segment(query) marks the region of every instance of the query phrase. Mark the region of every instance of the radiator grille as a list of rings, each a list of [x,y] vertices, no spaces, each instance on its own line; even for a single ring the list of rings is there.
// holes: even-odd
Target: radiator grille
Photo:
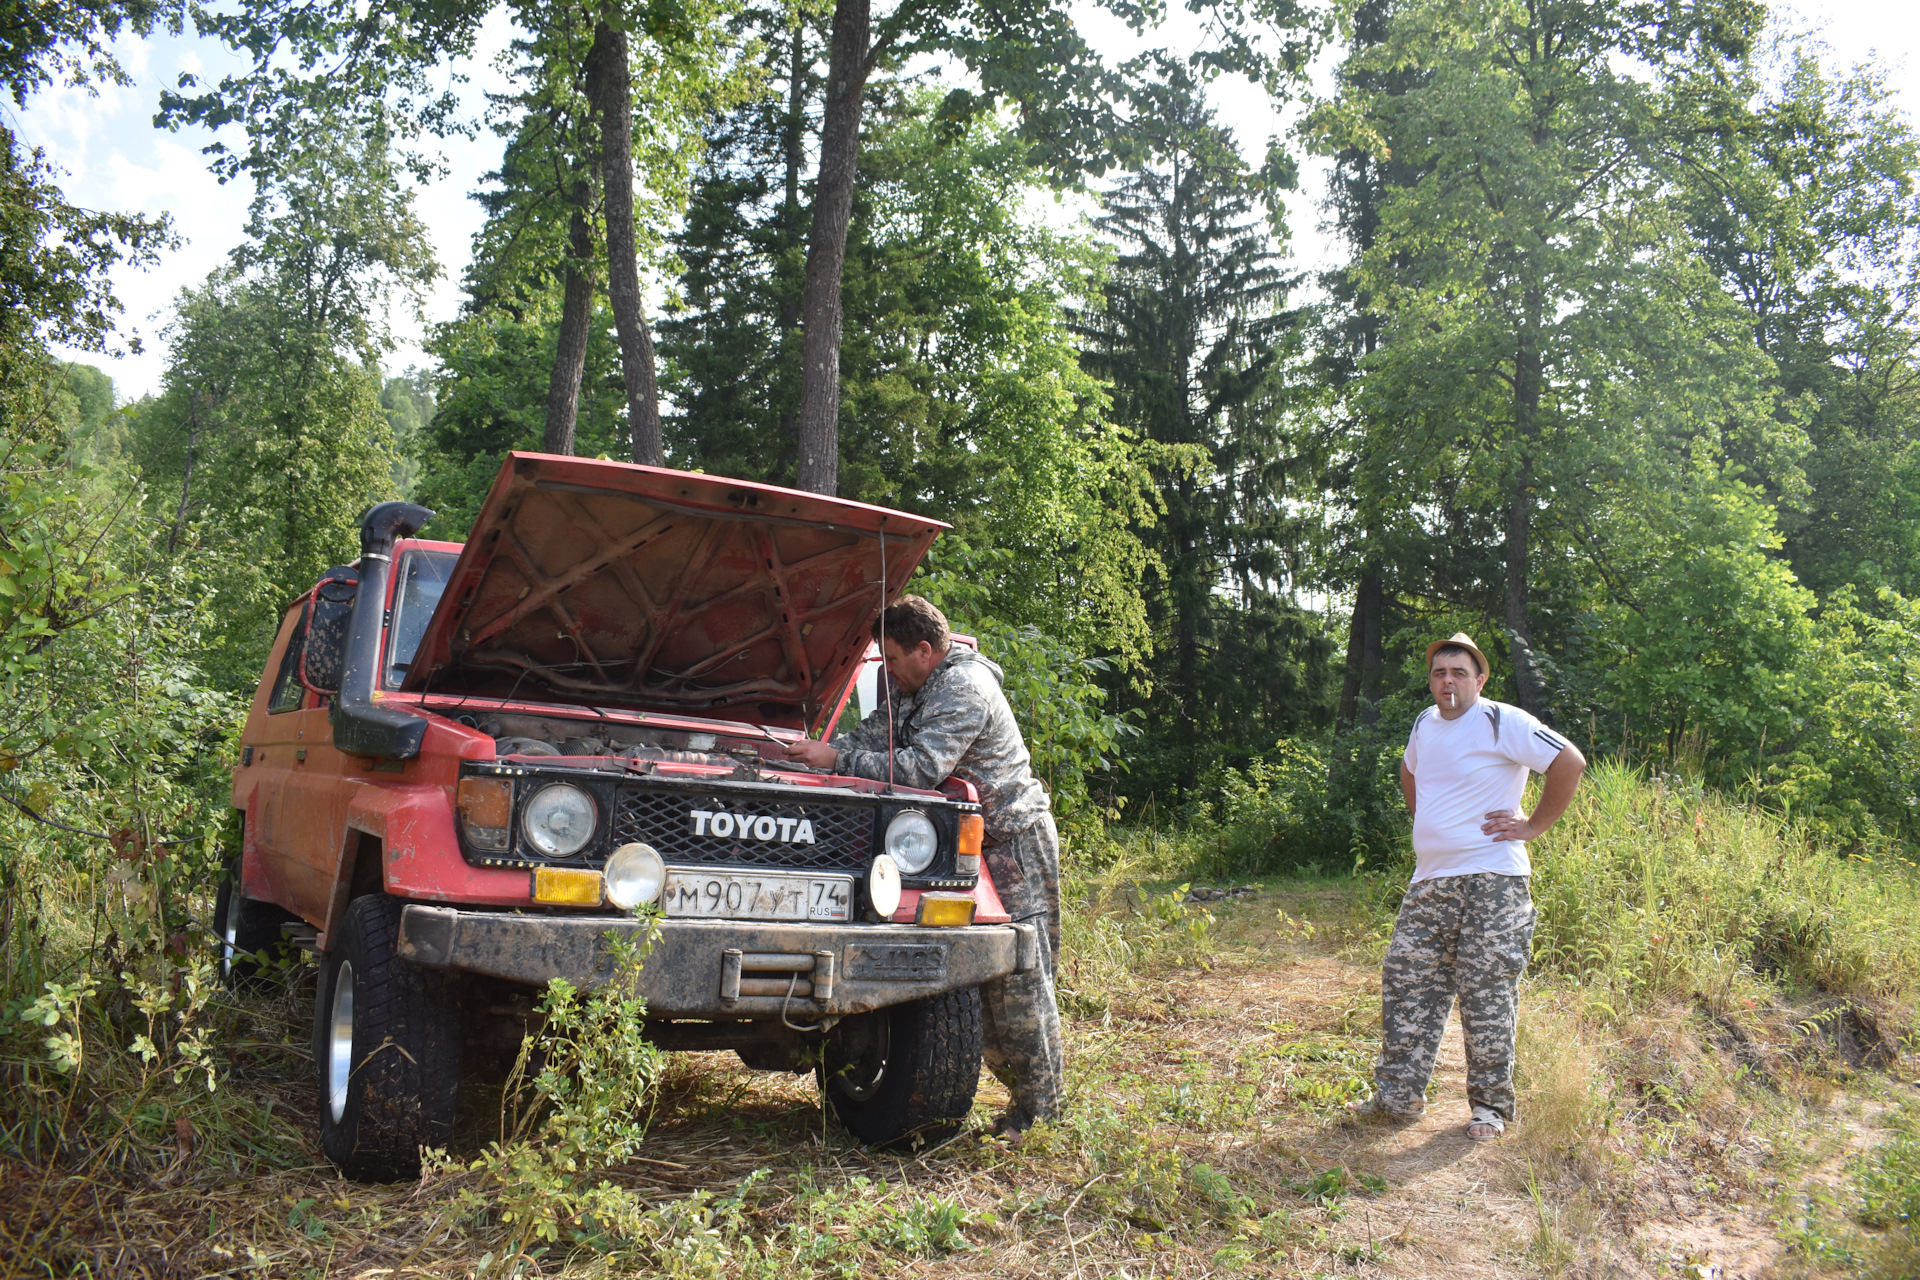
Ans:
[[[639,789],[622,792],[611,827],[615,845],[641,840],[653,846],[668,863],[725,863],[782,868],[858,869],[866,864],[871,845],[875,811],[867,807],[811,802],[774,802]],[[759,839],[696,833],[695,811],[763,818],[792,820],[791,829],[797,832],[802,819],[812,824],[813,844]]]

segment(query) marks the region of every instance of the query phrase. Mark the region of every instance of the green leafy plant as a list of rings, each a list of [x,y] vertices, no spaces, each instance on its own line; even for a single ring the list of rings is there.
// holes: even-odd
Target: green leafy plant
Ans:
[[[444,1156],[428,1165],[432,1174],[466,1173],[458,1196],[462,1214],[476,1222],[496,1221],[507,1229],[512,1257],[558,1243],[607,1249],[629,1247],[638,1237],[645,1206],[626,1189],[596,1174],[638,1153],[651,1117],[651,1093],[663,1056],[645,1037],[645,1000],[636,994],[639,971],[659,934],[648,916],[649,929],[637,939],[608,938],[613,968],[606,982],[584,991],[561,978],[551,981],[536,1008],[537,1026],[524,1038],[503,1095],[500,1136],[465,1166]]]

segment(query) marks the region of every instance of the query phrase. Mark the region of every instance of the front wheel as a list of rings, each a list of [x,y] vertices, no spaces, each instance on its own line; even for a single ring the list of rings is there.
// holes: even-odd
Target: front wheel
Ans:
[[[445,1146],[451,1133],[460,1079],[463,1039],[456,981],[402,959],[397,950],[402,902],[382,893],[354,899],[323,961],[316,987],[313,1051],[319,1095],[321,1140],[324,1152],[345,1175],[360,1181],[395,1181],[418,1176],[421,1147]]]
[[[844,1019],[826,1037],[816,1075],[822,1092],[838,1120],[861,1141],[876,1147],[939,1142],[952,1135],[972,1108],[983,1058],[982,1010],[978,990],[969,988]]]

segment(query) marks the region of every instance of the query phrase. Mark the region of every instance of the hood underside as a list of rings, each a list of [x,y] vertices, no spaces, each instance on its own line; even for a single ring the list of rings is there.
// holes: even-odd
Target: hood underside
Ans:
[[[465,544],[407,675],[403,690],[635,710],[671,711],[787,728],[814,729],[862,656],[882,601],[895,598],[945,524],[937,521],[815,494],[699,474],[555,455],[514,453],[506,460]]]

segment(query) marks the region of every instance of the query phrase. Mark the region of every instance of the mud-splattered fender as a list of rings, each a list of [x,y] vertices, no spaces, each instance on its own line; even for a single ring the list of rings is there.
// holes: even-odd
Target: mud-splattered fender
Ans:
[[[389,894],[419,901],[454,902],[470,905],[511,906],[527,904],[531,896],[531,876],[524,870],[474,867],[460,853],[450,789],[436,784],[365,784],[359,785],[349,807],[348,828],[377,837],[384,848],[383,882]]]

